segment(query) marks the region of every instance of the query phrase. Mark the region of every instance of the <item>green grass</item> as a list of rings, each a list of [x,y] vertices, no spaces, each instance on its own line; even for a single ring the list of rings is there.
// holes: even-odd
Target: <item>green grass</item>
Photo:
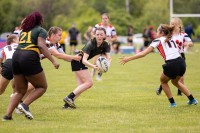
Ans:
[[[156,53],[152,53],[145,58],[133,61],[123,66],[119,64],[119,58],[123,55],[112,55],[112,63],[109,71],[103,75],[103,81],[99,82],[94,80],[94,86],[90,89],[82,94],[75,102],[78,108],[74,110],[65,110],[61,108],[63,104],[63,98],[76,87],[76,84],[74,75],[71,71],[70,63],[59,60],[61,65],[59,70],[54,69],[52,64],[47,60],[43,60],[42,64],[46,74],[49,85],[47,92],[42,97],[31,104],[30,109],[35,118],[32,121],[28,120],[22,115],[13,114],[13,121],[5,122],[0,121],[0,133],[60,133],[64,132],[69,133],[146,133],[196,133],[200,132],[200,106],[190,106],[186,105],[187,97],[183,96],[180,97],[176,96],[177,89],[169,83],[175,98],[177,104],[177,108],[169,108],[169,103],[164,93],[159,96],[155,95],[155,88],[157,88],[159,84],[159,79],[162,69],[163,60],[160,55]],[[190,54],[186,54],[187,62],[187,72],[185,76],[185,83],[196,98],[200,101],[200,51],[200,45],[198,43],[193,49],[194,52]],[[0,116],[3,117],[7,107],[12,90],[9,84],[9,86],[4,94],[0,96]]]

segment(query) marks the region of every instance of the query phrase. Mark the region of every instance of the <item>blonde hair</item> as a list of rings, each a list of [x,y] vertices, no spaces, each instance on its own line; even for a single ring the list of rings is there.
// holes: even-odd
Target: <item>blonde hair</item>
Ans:
[[[181,19],[177,17],[174,17],[170,20],[174,20],[180,27],[179,26],[180,30],[180,34],[183,30],[183,24]]]
[[[51,27],[48,32],[48,36],[49,38],[52,34],[56,34],[60,31],[61,31],[63,30],[59,27],[53,26],[55,27]]]

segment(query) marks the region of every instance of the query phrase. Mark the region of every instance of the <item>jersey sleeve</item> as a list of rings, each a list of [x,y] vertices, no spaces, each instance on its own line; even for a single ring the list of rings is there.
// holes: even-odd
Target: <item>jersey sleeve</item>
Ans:
[[[114,26],[111,31],[111,36],[113,36],[117,35],[117,34]]]
[[[47,31],[43,28],[41,28],[39,32],[39,37],[41,37],[45,39],[47,38]]]
[[[93,48],[92,43],[89,41],[82,49],[83,52],[89,55],[91,51]]]
[[[105,45],[105,53],[110,53],[110,44],[108,42],[104,41]]]
[[[160,41],[159,39],[155,39],[155,41],[154,39],[150,45],[151,46],[154,48],[155,48],[159,45]]]
[[[187,33],[184,33],[184,42],[191,42],[192,41],[190,37],[189,37]]]

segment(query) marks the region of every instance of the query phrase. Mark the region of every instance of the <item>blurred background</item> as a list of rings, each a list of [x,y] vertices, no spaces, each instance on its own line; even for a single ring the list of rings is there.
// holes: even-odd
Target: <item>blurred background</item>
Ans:
[[[1,37],[0,43],[3,47],[2,40],[6,37],[7,33],[14,32],[16,26],[19,26],[22,19],[32,11],[36,10],[41,12],[44,17],[44,22],[43,27],[48,30],[52,26],[58,26],[67,32],[73,22],[76,22],[77,27],[80,31],[82,38],[89,25],[90,26],[93,26],[101,21],[101,13],[108,13],[110,17],[110,22],[116,29],[119,41],[122,43],[126,43],[126,39],[124,38],[127,34],[128,27],[133,27],[133,43],[135,43],[134,41],[142,43],[142,34],[145,28],[154,27],[155,31],[160,23],[169,23],[170,19],[170,7],[169,0],[19,0],[0,0],[0,31]],[[200,13],[200,0],[173,0],[174,9],[173,7],[174,14],[175,13],[197,14]],[[181,18],[183,22],[184,27],[191,23],[194,30],[193,40],[195,41],[200,40],[200,17],[185,17]]]

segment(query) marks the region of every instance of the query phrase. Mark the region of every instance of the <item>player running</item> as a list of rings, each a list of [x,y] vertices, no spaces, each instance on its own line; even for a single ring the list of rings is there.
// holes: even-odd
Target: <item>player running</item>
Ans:
[[[175,102],[168,84],[168,83],[171,79],[172,84],[178,88],[188,97],[189,101],[187,102],[189,105],[194,104],[194,105],[198,104],[198,102],[189,91],[187,87],[182,83],[179,81],[180,79],[184,74],[186,70],[186,66],[185,62],[183,58],[181,58],[178,47],[175,42],[171,39],[174,28],[174,26],[170,26],[165,24],[161,24],[158,28],[157,31],[157,35],[159,38],[154,40],[147,49],[133,56],[127,57],[122,57],[120,62],[124,65],[126,63],[132,60],[134,60],[140,58],[141,58],[152,52],[154,48],[157,48],[161,55],[164,59],[165,60],[165,64],[163,64],[163,72],[161,75],[160,79],[162,87],[165,93],[168,98],[170,103],[170,107],[176,107],[176,103]]]
[[[171,39],[178,45],[179,51],[181,55],[181,56],[185,61],[185,57],[184,48],[191,47],[193,46],[193,43],[191,39],[187,34],[182,31],[183,30],[182,26],[182,22],[180,18],[172,18],[171,23],[170,21],[170,25],[174,26],[175,28],[173,32],[173,35]],[[162,91],[162,87],[161,84],[157,90],[156,88],[156,94],[159,95],[160,95]],[[180,79],[180,82],[184,84],[184,77],[183,75]],[[178,94],[178,96],[182,96],[180,89],[178,88],[177,96]]]
[[[7,46],[4,47],[0,54],[0,65],[1,63],[0,68],[1,75],[0,84],[0,95],[3,94],[9,83],[13,78],[12,63],[12,58],[13,54],[17,47],[19,42],[19,38],[18,35],[14,34],[12,34],[7,37]],[[14,83],[12,80],[12,88],[14,88]],[[3,62],[4,58],[5,60],[3,64]]]
[[[99,71],[99,67],[98,69],[97,65],[91,64],[88,60],[96,56],[97,55],[105,55],[105,56],[109,61],[111,60],[110,53],[110,48],[109,44],[105,41],[104,41],[106,34],[106,32],[104,28],[98,27],[100,28],[96,28],[95,33],[95,38],[94,38],[83,47],[82,50],[79,55],[82,57],[81,61],[74,61],[74,60],[71,62],[72,70],[75,74],[76,80],[78,85],[75,89],[74,91],[73,91],[67,96],[63,99],[65,103],[64,106],[65,109],[69,108],[76,108],[76,105],[74,104],[74,100],[81,94],[88,89],[93,86],[93,83],[92,78],[88,69],[88,67],[90,67],[98,71]]]
[[[96,28],[101,27],[105,29],[106,31],[106,40],[110,45],[111,49],[111,53],[113,51],[112,44],[112,43],[117,41],[117,34],[114,26],[110,24],[109,19],[109,17],[107,13],[103,13],[101,16],[102,22],[98,24],[95,25],[91,33],[92,37],[96,36],[95,35],[95,32],[94,32]],[[100,81],[102,76],[102,72],[98,72],[98,74],[96,78],[97,81]],[[92,69],[91,75],[94,76],[95,74],[95,69]],[[96,64],[96,60],[97,60],[99,56],[97,56],[94,58],[94,62],[92,63]]]

